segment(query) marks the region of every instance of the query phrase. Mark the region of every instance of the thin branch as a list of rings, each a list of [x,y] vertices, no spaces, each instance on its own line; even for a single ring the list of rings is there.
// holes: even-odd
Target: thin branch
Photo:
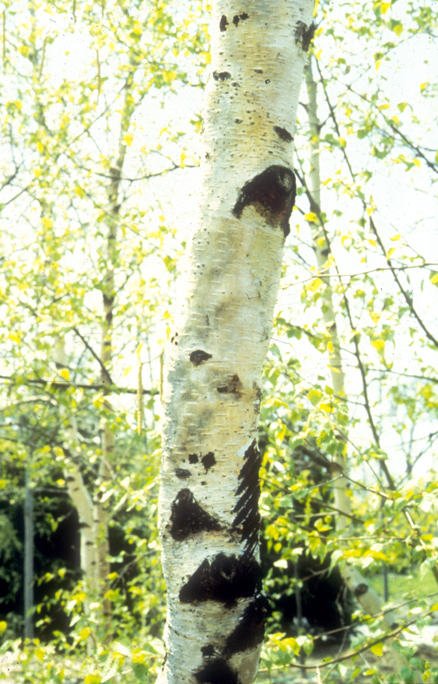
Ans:
[[[0,192],[7,186],[11,184],[14,179],[17,175],[19,170],[19,167],[15,166],[15,168],[13,174],[8,177],[2,184],[0,187]]]
[[[433,267],[438,267],[438,262],[423,262],[425,263],[419,264],[396,266],[392,265],[383,267],[378,267],[360,272],[350,273],[325,273],[320,271],[307,278],[282,286],[282,289],[287,289],[294,286],[303,284],[318,278],[322,279],[327,278],[327,279],[335,277],[338,278],[343,278],[343,277],[352,279],[377,272],[390,271],[404,271],[409,269],[413,269]]]
[[[416,379],[427,382],[431,382],[434,384],[438,384],[438,378],[430,377],[422,375],[405,373],[396,371],[392,369],[386,368],[382,369],[376,368],[369,368],[368,371],[371,372],[384,374],[389,373],[397,375],[401,377],[411,378]]]
[[[393,121],[388,119],[382,111],[378,110],[379,115],[383,118],[386,124],[391,128],[393,132],[401,138],[403,142],[421,158],[422,158],[433,172],[438,174],[438,167],[427,158],[418,146],[411,142],[407,136],[395,125]],[[364,95],[354,90],[350,85],[346,85],[346,88],[355,95],[365,101],[371,106],[374,104]]]
[[[339,139],[341,136],[341,132],[337,120],[334,108],[331,102],[325,85],[325,81],[322,74],[320,64],[318,60],[315,60],[316,64],[320,77],[327,105],[329,109],[332,120]],[[341,147],[342,153],[348,168],[351,176],[354,181],[355,179],[355,175],[346,152],[345,147]]]
[[[82,335],[76,327],[71,328],[75,333],[81,340],[92,355],[99,364],[102,370],[104,381],[105,387],[107,383],[110,385],[115,385],[108,370],[106,368],[101,359],[89,344],[88,342]]]
[[[385,258],[396,282],[408,306],[410,311],[428,338],[438,350],[438,341],[426,327],[414,307],[412,298],[411,298],[402,285],[399,278],[392,265],[391,259],[387,257],[387,253],[371,215],[370,218],[370,226],[373,232]]]
[[[343,516],[347,517],[357,524],[363,525],[364,521],[357,517],[339,509],[319,499],[314,498],[310,496],[310,501],[315,504],[340,514]]]
[[[315,670],[319,668],[324,668],[350,659],[370,649],[374,646],[393,638],[397,636],[421,619],[433,614],[433,610],[424,613],[405,623],[398,628],[375,639],[359,649],[351,651],[343,656],[318,663],[314,665],[304,665],[293,663],[289,663],[287,666],[304,670]]]
[[[27,379],[24,381],[21,379],[16,381],[17,384],[24,385],[32,385],[49,386],[58,389],[65,389],[68,387],[74,387],[75,389],[94,390],[92,391],[107,389],[114,393],[137,394],[137,389],[122,387],[113,384],[109,386],[101,384],[83,384],[70,382],[66,380],[61,382],[39,379]],[[158,390],[152,389],[143,389],[143,394],[153,395],[158,394]],[[0,379],[13,381],[9,384],[13,384],[14,379],[13,376],[0,375]]]

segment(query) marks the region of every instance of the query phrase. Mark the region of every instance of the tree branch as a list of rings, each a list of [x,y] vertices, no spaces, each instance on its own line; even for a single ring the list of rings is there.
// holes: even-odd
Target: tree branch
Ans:
[[[136,395],[138,390],[119,386],[114,384],[110,385],[111,386],[100,384],[83,384],[70,382],[66,380],[61,382],[39,379],[27,379],[24,381],[21,379],[15,382],[21,385],[38,385],[47,387],[48,386],[58,389],[65,389],[68,387],[73,387],[77,389],[94,390],[92,391],[107,389],[112,392],[116,393]],[[155,395],[158,394],[158,390],[152,389],[143,389],[143,394]],[[0,375],[0,379],[12,381],[11,383],[15,385],[13,376]]]
[[[388,258],[387,253],[371,215],[370,218],[370,226],[376,238],[377,243],[378,243],[391,271],[394,278],[412,314],[428,338],[438,350],[438,341],[426,327],[414,307],[412,298],[408,294],[402,285],[394,267],[392,265],[391,259]]]
[[[304,665],[293,663],[288,664],[289,667],[297,668],[303,670],[315,670],[324,668],[345,661],[371,649],[374,646],[393,638],[397,636],[414,624],[419,620],[431,615],[435,612],[431,610],[424,613],[405,623],[398,628],[390,632],[385,634],[378,638],[373,640],[366,645],[356,650],[351,651],[348,653],[335,659],[324,661],[314,665]]]
[[[106,368],[101,359],[89,344],[88,342],[82,335],[76,327],[71,328],[75,333],[81,340],[92,355],[99,364],[102,370],[104,380],[106,381],[105,386],[107,381],[109,385],[115,385],[108,370]]]

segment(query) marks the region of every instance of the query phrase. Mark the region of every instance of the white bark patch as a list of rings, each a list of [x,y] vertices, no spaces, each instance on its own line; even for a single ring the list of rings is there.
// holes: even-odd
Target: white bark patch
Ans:
[[[275,3],[249,0],[239,7],[227,0],[215,0],[212,21],[212,75],[207,89],[204,134],[206,153],[197,224],[189,252],[186,272],[180,290],[183,295],[167,365],[164,389],[163,454],[159,511],[163,553],[163,565],[168,591],[166,638],[168,654],[159,679],[160,684],[251,684],[257,672],[266,606],[261,590],[261,574],[258,545],[259,519],[258,509],[260,456],[256,444],[261,392],[261,370],[270,341],[274,306],[277,298],[283,248],[295,196],[295,179],[292,168],[293,134],[305,56],[301,27],[311,25],[313,1],[281,0]]]

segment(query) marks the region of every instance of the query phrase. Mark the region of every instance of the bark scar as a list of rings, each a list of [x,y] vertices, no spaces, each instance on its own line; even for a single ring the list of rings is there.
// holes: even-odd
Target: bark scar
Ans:
[[[220,530],[221,526],[215,518],[202,509],[189,489],[181,489],[177,495],[172,505],[172,510],[170,520],[171,525],[170,529],[170,533],[175,541],[182,541],[191,535],[204,531],[211,531]]]
[[[236,395],[240,397],[242,392],[243,386],[237,374],[234,374],[226,384],[221,386],[217,386],[217,391],[220,393],[232,394]]]
[[[233,18],[233,24],[237,27],[239,23],[240,20],[245,20],[249,18],[249,15],[245,12],[244,12],[239,15],[235,15]]]
[[[214,70],[213,75],[214,80],[218,81],[219,80],[223,81],[231,78],[231,74],[230,73],[226,71],[222,72],[215,71]]]
[[[364,595],[368,590],[368,585],[364,583],[361,583],[356,587],[354,591],[354,595],[357,597]]]
[[[274,125],[273,128],[274,130],[280,138],[281,139],[286,142],[291,142],[293,141],[293,137],[287,129],[279,126]]]
[[[191,362],[194,366],[198,366],[209,359],[212,358],[212,355],[202,350],[196,350],[192,352],[191,351],[189,358]]]
[[[213,466],[216,464],[216,460],[213,452],[210,452],[201,458],[201,461],[204,467],[206,472]]]
[[[309,48],[314,36],[316,27],[313,23],[308,26],[302,21],[298,21],[295,31],[295,41],[297,45],[301,40],[301,45],[304,52],[308,52]]]
[[[222,15],[220,21],[220,25],[219,25],[221,33],[227,30],[227,26],[229,25],[226,15]]]
[[[296,192],[296,180],[293,171],[286,167],[278,165],[272,165],[243,185],[240,191],[235,205],[232,211],[233,215],[240,219],[245,206],[253,205],[257,212],[273,227],[281,226],[285,237],[290,233],[289,220],[295,202]]]
[[[199,684],[240,684],[240,681],[235,670],[231,668],[227,662],[223,659],[217,658],[213,662],[209,663],[195,674],[195,678]]]
[[[261,591],[262,570],[259,563],[246,555],[236,556],[230,556],[220,553],[211,562],[206,558],[179,591],[179,596],[181,603],[198,603],[210,600],[223,603],[227,609],[235,606],[238,598],[252,597]]]

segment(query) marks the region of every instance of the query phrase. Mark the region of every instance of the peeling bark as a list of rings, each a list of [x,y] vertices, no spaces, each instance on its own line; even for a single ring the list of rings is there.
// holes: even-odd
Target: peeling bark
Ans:
[[[258,500],[260,456],[256,442],[261,393],[261,368],[268,349],[279,282],[284,243],[295,198],[295,178],[292,165],[293,133],[305,58],[302,42],[294,40],[298,26],[311,24],[313,0],[285,0],[279,4],[249,0],[241,13],[227,0],[213,2],[212,29],[212,73],[207,90],[205,104],[203,183],[196,228],[192,239],[185,276],[180,292],[184,293],[169,354],[164,385],[163,453],[159,510],[163,565],[168,591],[168,608],[165,635],[168,653],[159,678],[160,684],[196,684],[203,681],[224,684],[252,684],[257,673],[266,607],[261,591]]]

